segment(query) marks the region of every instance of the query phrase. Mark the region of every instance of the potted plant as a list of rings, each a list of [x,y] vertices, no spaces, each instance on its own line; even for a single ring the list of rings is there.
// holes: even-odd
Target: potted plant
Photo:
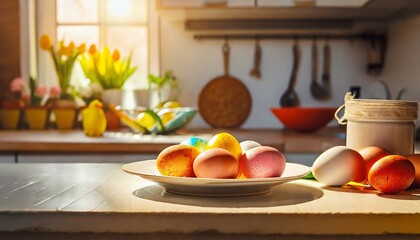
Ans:
[[[48,35],[43,35],[40,39],[40,47],[44,50],[49,52],[54,64],[58,79],[59,87],[59,97],[53,101],[49,101],[56,120],[57,128],[60,129],[71,129],[75,127],[77,116],[77,107],[74,98],[74,88],[71,84],[70,81],[74,65],[79,55],[84,53],[86,47],[84,43],[77,47],[72,41],[66,46],[62,40],[58,42],[57,51]]]
[[[178,80],[175,76],[172,71],[168,70],[162,76],[158,76],[150,74],[149,73],[148,80],[150,85],[153,93],[152,97],[154,100],[155,104],[152,104],[157,107],[162,107],[163,104],[168,101],[175,101],[177,97],[178,93]],[[157,100],[157,105],[156,103]]]
[[[16,129],[20,126],[21,114],[24,103],[28,96],[25,91],[23,78],[18,77],[13,79],[10,85],[10,92],[5,100],[1,101],[0,116],[0,124],[3,129]]]
[[[24,109],[24,113],[25,119],[29,129],[46,129],[48,124],[49,116],[49,107],[45,105],[45,100],[47,92],[47,88],[43,85],[38,85],[36,80],[30,76],[29,85],[29,100],[27,104]]]
[[[101,96],[103,102],[107,105],[111,103],[117,105],[121,105],[124,92],[122,89],[127,80],[128,80],[137,69],[137,67],[131,65],[131,55],[127,58],[122,58],[119,51],[117,49],[112,52],[108,47],[104,47],[101,51],[97,50],[96,45],[92,44],[89,48],[88,52],[79,57],[79,61],[85,75],[91,82],[92,86],[95,84],[99,85],[103,90]],[[105,108],[105,114],[107,118],[107,130],[116,130],[120,128],[120,121],[118,117],[106,107]]]

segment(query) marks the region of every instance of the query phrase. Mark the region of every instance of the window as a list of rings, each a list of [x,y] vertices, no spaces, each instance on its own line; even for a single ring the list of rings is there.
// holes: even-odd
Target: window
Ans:
[[[87,48],[92,44],[96,45],[98,49],[107,46],[112,50],[117,49],[121,52],[121,57],[127,57],[132,53],[132,62],[138,69],[129,79],[123,88],[130,89],[139,89],[147,87],[147,76],[150,71],[151,63],[149,56],[150,22],[150,6],[154,2],[147,0],[44,0],[36,1],[35,9],[37,22],[37,40],[42,34],[47,34],[51,36],[54,42],[58,40],[63,40],[67,45],[71,40],[77,45],[86,42]],[[40,81],[50,86],[57,84],[53,65],[49,55],[38,49],[38,76]],[[76,85],[82,84],[84,80],[84,76],[80,66],[76,65],[72,77],[72,82]]]

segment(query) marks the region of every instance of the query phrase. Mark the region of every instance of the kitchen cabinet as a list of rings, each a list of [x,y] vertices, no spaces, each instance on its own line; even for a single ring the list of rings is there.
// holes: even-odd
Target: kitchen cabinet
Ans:
[[[15,161],[15,153],[0,153],[0,163],[14,163]]]
[[[17,158],[17,163],[126,163],[144,160],[156,159],[157,154],[131,153],[76,153],[72,152],[62,153],[32,153],[24,152],[22,153],[18,153]]]
[[[278,129],[193,129],[185,130],[174,135],[138,135],[126,132],[106,132],[104,136],[99,138],[86,137],[82,130],[52,130],[32,131],[28,130],[10,131],[0,131],[0,153],[8,157],[3,161],[14,162],[15,152],[17,163],[124,163],[156,158],[160,151],[169,146],[177,144],[190,137],[195,136],[208,140],[215,134],[226,131],[230,133],[240,141],[253,140],[267,146],[271,146],[288,155],[288,161],[311,165],[317,154],[333,146],[345,144],[344,128],[333,127],[324,129],[312,134],[300,133]]]

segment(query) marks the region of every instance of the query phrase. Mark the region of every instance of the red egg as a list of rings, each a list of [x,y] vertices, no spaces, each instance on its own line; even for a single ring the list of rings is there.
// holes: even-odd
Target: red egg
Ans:
[[[259,147],[255,147],[245,152],[240,159],[240,171],[245,177],[250,178],[259,178],[278,177],[282,175],[284,170],[286,161],[282,153],[276,149],[271,147],[265,146],[261,146]]]
[[[232,153],[227,150],[220,148],[211,148],[199,154],[195,159],[193,165],[193,169],[196,176],[200,178],[234,178],[238,175],[239,167],[239,162]]]
[[[364,158],[366,167],[366,178],[368,175],[369,171],[374,163],[380,159],[390,154],[389,152],[382,148],[377,146],[372,146],[361,149],[360,152],[359,150],[360,155]]]
[[[381,192],[386,193],[397,193],[402,191],[408,188],[412,183],[415,177],[415,170],[414,166],[409,159],[399,155],[389,155],[380,159],[373,164],[369,172],[368,176],[368,180],[372,187]]]

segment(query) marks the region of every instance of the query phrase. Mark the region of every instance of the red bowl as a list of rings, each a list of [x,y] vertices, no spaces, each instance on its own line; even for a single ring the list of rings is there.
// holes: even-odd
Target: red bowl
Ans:
[[[333,107],[284,107],[282,108],[271,108],[272,113],[277,117],[284,126],[288,129],[299,132],[314,132],[326,126],[334,117],[335,112],[337,108]]]

